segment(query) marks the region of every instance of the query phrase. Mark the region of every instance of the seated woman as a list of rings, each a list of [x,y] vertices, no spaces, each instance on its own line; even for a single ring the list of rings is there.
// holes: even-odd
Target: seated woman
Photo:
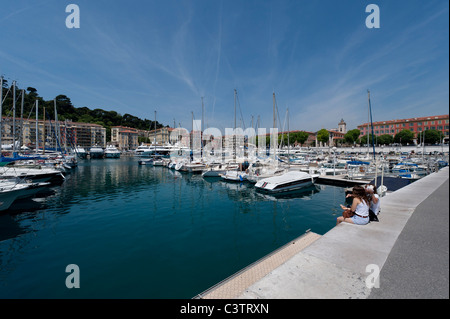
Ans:
[[[352,197],[353,199],[352,204],[350,209],[342,205],[341,204],[341,208],[345,210],[343,214],[348,216],[341,216],[337,218],[337,225],[342,222],[346,222],[359,225],[366,225],[369,221],[369,204],[370,202],[364,188],[360,186],[354,186],[352,194],[347,195],[347,197]]]
[[[368,184],[367,186],[366,184],[365,190],[370,200],[370,206],[369,210],[372,211],[375,216],[377,216],[379,214],[380,210],[380,198],[377,192],[377,188],[376,186],[372,184]]]

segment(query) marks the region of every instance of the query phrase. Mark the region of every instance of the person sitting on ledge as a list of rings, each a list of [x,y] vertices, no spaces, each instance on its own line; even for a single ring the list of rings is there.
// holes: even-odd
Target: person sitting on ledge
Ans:
[[[373,184],[369,184],[365,186],[365,190],[369,199],[370,199],[370,204],[369,213],[372,213],[373,215],[369,215],[371,219],[372,217],[377,221],[378,221],[378,217],[377,216],[380,212],[380,198],[377,191],[377,187]]]
[[[365,225],[369,223],[369,204],[370,202],[365,190],[362,186],[354,186],[352,194],[348,194],[347,197],[352,197],[353,199],[350,209],[342,205],[341,204],[341,208],[344,209],[343,215],[337,218],[337,225],[341,223],[341,222],[345,222],[360,225]]]

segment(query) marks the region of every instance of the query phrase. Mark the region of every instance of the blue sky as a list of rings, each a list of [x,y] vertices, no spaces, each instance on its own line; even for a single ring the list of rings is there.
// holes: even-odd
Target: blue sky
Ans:
[[[238,123],[241,127],[241,112],[246,128],[251,124],[252,115],[261,119],[261,126],[269,128],[272,124],[272,93],[275,92],[281,124],[286,125],[286,109],[289,108],[289,125],[291,129],[314,131],[324,128],[335,128],[342,117],[350,130],[367,121],[367,90],[370,89],[374,121],[420,116],[449,114],[449,2],[445,0],[340,0],[273,0],[163,0],[154,1],[58,0],[2,1],[0,12],[0,72],[11,82],[16,79],[20,88],[35,87],[43,98],[49,100],[62,93],[70,97],[75,107],[102,108],[153,120],[156,109],[158,122],[172,126],[175,119],[177,125],[191,129],[191,111],[196,119],[201,119],[201,98],[204,98],[206,125],[223,129],[234,125],[234,88],[238,93]],[[365,7],[371,3],[379,5],[381,28],[369,30],[365,24],[366,16]],[[76,3],[80,9],[80,29],[66,29],[66,5]]]

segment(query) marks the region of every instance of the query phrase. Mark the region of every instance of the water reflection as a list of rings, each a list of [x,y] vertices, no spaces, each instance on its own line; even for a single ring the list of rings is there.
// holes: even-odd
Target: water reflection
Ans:
[[[70,247],[70,253],[77,256],[81,262],[107,265],[113,274],[122,274],[114,278],[118,286],[131,286],[129,291],[105,289],[102,295],[99,291],[97,296],[108,297],[115,293],[114,297],[151,297],[188,298],[203,290],[194,285],[209,286],[302,234],[308,228],[320,233],[328,230],[327,219],[334,225],[336,218],[329,218],[329,211],[334,199],[344,194],[335,188],[312,187],[290,193],[275,195],[258,193],[251,183],[230,183],[217,178],[204,179],[201,175],[183,173],[165,168],[139,165],[135,159],[124,158],[119,160],[80,161],[79,165],[60,187],[52,188],[51,192],[39,198],[21,202],[5,215],[0,217],[0,271],[10,286],[14,286],[13,277],[32,276],[31,271],[25,264],[33,261],[51,262],[42,268],[49,269],[57,263]],[[205,273],[209,274],[210,282],[194,283],[181,294],[173,296],[173,287],[180,287],[179,282],[188,278],[203,278]],[[136,264],[143,271],[135,273],[144,287],[141,296],[130,282],[130,274],[123,269],[136,269]],[[100,289],[104,286],[109,287],[110,282],[102,282],[102,270],[91,267],[93,279],[92,286]],[[44,291],[22,283],[16,289],[17,296],[21,293],[20,289]],[[52,279],[54,275],[50,270],[35,282]],[[51,286],[42,293],[48,293],[60,288]],[[181,259],[183,263],[182,271],[178,267]],[[89,297],[86,289],[81,292]],[[11,272],[16,272],[14,276],[8,277]],[[155,282],[164,282],[159,287]]]

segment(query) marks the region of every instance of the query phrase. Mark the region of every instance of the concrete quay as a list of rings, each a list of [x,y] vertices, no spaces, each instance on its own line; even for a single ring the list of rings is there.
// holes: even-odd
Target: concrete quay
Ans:
[[[382,198],[379,222],[372,222],[364,226],[342,223],[322,236],[313,233],[304,235],[312,236],[312,240],[302,239],[306,244],[290,254],[285,253],[286,248],[292,250],[291,243],[271,254],[270,258],[284,259],[275,263],[273,267],[245,282],[245,287],[233,284],[238,280],[246,277],[260,267],[258,262],[198,296],[198,298],[275,299],[347,299],[424,298],[430,299],[449,298],[449,168],[446,167],[396,191]],[[378,282],[372,279],[378,274]],[[267,262],[268,258],[263,258],[261,262]]]

